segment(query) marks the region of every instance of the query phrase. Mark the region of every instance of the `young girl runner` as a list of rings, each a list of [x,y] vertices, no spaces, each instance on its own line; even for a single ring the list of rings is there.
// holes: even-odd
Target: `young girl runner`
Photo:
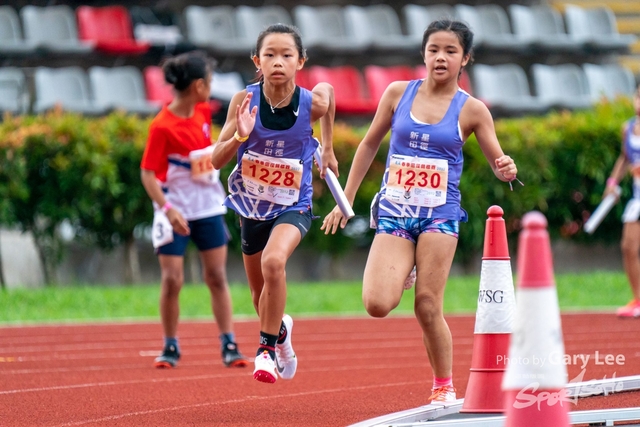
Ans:
[[[213,67],[213,62],[200,52],[190,52],[168,60],[163,66],[166,81],[175,87],[175,97],[152,121],[141,165],[141,180],[155,207],[153,237],[161,269],[160,311],[164,335],[164,348],[162,354],[154,360],[157,368],[174,368],[181,356],[177,335],[179,308],[178,296],[184,280],[184,255],[189,239],[193,240],[199,251],[203,267],[203,276],[211,294],[212,309],[220,332],[223,363],[227,366],[246,366],[248,362],[238,351],[232,327],[232,305],[226,277],[227,244],[228,233],[224,219],[226,209],[222,204],[226,194],[209,159],[212,149],[210,137],[211,111],[208,103]]]
[[[284,314],[286,301],[286,262],[310,228],[312,217],[312,178],[313,154],[319,143],[313,138],[311,125],[319,119],[321,127],[323,178],[327,167],[338,173],[332,142],[332,131],[335,112],[333,89],[329,84],[320,83],[311,92],[295,85],[296,72],[304,66],[306,56],[297,28],[275,23],[259,35],[253,61],[261,76],[261,80],[235,95],[231,101],[227,118],[212,156],[213,165],[220,169],[236,155],[237,164],[229,178],[229,195],[224,204],[240,215],[243,258],[254,305],[260,320],[260,338],[255,360],[254,379],[271,384],[278,378],[291,379],[296,372],[297,360],[291,344],[292,318]]]
[[[377,230],[371,246],[363,277],[363,302],[368,313],[374,317],[384,317],[399,304],[407,277],[415,264],[417,278],[415,286],[415,314],[423,332],[423,340],[433,372],[432,401],[449,402],[456,399],[452,378],[452,338],[443,314],[443,299],[445,286],[457,245],[459,222],[467,220],[467,215],[460,205],[459,183],[463,164],[462,147],[470,134],[474,133],[483,152],[498,179],[506,182],[515,179],[517,171],[514,161],[501,151],[490,112],[484,104],[459,88],[458,81],[462,68],[470,62],[473,34],[465,24],[456,21],[440,20],[430,24],[423,35],[422,50],[428,77],[423,80],[393,82],[384,92],[371,125],[355,154],[344,192],[351,203],[386,133],[392,129],[385,174],[371,213]],[[325,219],[321,228],[327,233],[334,233],[348,222],[336,207]]]
[[[621,152],[608,179],[603,198],[616,191],[618,184],[629,170],[633,177],[633,197],[628,203],[623,214],[623,226],[621,246],[624,268],[632,290],[633,298],[627,305],[616,310],[619,317],[640,317],[640,201],[640,85],[634,95],[634,106],[636,115],[625,123],[622,128],[622,145]]]

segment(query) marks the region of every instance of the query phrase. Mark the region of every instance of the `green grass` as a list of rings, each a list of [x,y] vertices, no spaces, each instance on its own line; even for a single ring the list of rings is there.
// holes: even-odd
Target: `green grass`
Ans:
[[[98,286],[78,286],[50,287],[38,289],[20,289],[0,290],[0,323],[29,323],[34,322],[140,320],[158,319],[159,285],[141,285],[128,287]],[[557,290],[561,310],[609,310],[616,306],[625,304],[632,296],[624,272],[591,272],[583,274],[570,274],[556,275]],[[334,282],[330,283],[289,283],[288,288],[287,312],[294,314],[321,315],[366,315],[361,303],[361,284],[357,282]],[[455,276],[448,281],[445,298],[445,312],[450,313],[475,313],[479,282],[479,276]],[[181,319],[212,318],[208,292],[204,284],[186,284],[180,295]],[[235,317],[255,317],[248,286],[234,283],[231,288]],[[405,293],[395,314],[412,314],[413,291]]]

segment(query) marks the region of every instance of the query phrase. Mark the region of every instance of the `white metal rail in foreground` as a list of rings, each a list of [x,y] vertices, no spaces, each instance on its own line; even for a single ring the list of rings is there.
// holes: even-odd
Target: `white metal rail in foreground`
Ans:
[[[437,426],[476,427],[503,427],[506,416],[499,414],[460,414],[464,399],[459,399],[449,404],[431,404],[374,418],[351,425],[350,427],[416,427],[420,426],[433,427]],[[634,376],[595,380],[576,383],[569,383],[567,387],[568,395],[572,398],[583,398],[591,396],[602,395],[606,396],[618,392],[640,390],[640,375]],[[635,421],[640,420],[640,407],[615,409],[580,411],[570,412],[570,424],[604,423],[608,426],[613,426],[615,421]]]

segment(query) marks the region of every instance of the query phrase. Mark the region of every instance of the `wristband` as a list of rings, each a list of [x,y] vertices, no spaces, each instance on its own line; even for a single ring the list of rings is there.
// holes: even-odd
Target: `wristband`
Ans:
[[[607,187],[614,187],[618,185],[618,183],[616,179],[611,177],[607,179],[606,184]]]
[[[249,135],[242,137],[241,138],[237,131],[235,131],[234,136],[235,139],[240,142],[245,142],[249,137]]]
[[[166,214],[172,207],[172,205],[171,203],[167,201],[161,208],[162,212]]]

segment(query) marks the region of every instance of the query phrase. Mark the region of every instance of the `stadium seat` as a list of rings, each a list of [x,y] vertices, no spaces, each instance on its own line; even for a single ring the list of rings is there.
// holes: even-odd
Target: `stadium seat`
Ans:
[[[514,115],[530,113],[541,113],[550,108],[550,104],[544,103],[537,97],[532,96],[526,73],[522,67],[516,64],[489,65],[479,64],[474,64],[471,70],[475,96],[484,102],[495,112],[500,115]]]
[[[35,45],[29,41],[24,40],[22,36],[22,31],[18,14],[11,6],[0,6],[0,55],[26,55],[35,52]]]
[[[296,84],[301,87],[310,90],[313,88],[309,80],[308,71],[308,67],[305,66],[305,67],[300,70],[297,71],[296,76]]]
[[[364,7],[352,5],[349,5],[344,8],[345,19],[356,34],[366,35],[365,39],[370,39],[372,48],[379,51],[390,52],[396,52],[399,50],[419,50],[420,42],[409,36],[403,34],[399,18],[393,8],[386,4],[378,4]]]
[[[294,22],[301,32],[305,45],[310,51],[315,50],[331,54],[361,53],[371,46],[371,40],[368,33],[360,34],[355,31],[350,21],[345,18],[344,9],[337,5],[317,6],[296,5],[293,9]]]
[[[367,115],[374,114],[378,105],[370,99],[367,94],[361,73],[353,66],[330,67],[317,66],[313,66],[308,69],[309,84],[313,87],[320,82],[327,82],[333,86],[335,95],[336,108],[336,112],[341,114],[362,115]]]
[[[123,66],[110,68],[96,66],[89,68],[89,77],[92,91],[95,98],[95,104],[99,107],[109,111],[114,110],[123,110],[129,113],[133,113],[145,115],[149,115],[157,113],[160,107],[158,104],[147,101],[147,98],[143,81],[142,74],[139,69],[133,66]]]
[[[87,41],[80,41],[78,37],[78,33],[75,13],[69,6],[63,5],[40,7],[28,5],[19,10],[22,21],[25,39],[33,44],[39,49],[56,53],[62,53],[85,54],[91,52],[94,48],[94,43]]]
[[[456,15],[453,7],[447,4],[434,4],[429,6],[425,6],[413,4],[406,4],[401,11],[408,35],[418,43],[418,47],[421,47],[422,40],[424,32],[429,24],[433,21],[444,18],[452,19]]]
[[[24,73],[21,69],[14,67],[0,67],[0,114],[7,112],[14,114],[23,114],[28,112],[29,106],[29,94]]]
[[[105,109],[97,106],[93,103],[88,78],[84,70],[79,67],[73,66],[60,68],[39,67],[35,69],[34,76],[35,99],[33,110],[36,113],[41,113],[59,106],[65,110],[90,115],[100,115],[106,113]]]
[[[238,6],[235,10],[236,21],[242,37],[253,41],[254,46],[260,33],[270,25],[280,23],[290,25],[293,23],[288,11],[284,7],[277,5],[271,5],[269,6],[254,7],[248,6]]]
[[[584,109],[592,106],[592,100],[585,73],[581,67],[575,64],[548,65],[544,64],[533,64],[531,69],[536,92],[539,98],[557,108],[578,109]]]
[[[635,79],[633,73],[628,69],[617,64],[605,64],[603,65],[586,63],[582,65],[589,86],[589,90],[593,102],[598,102],[603,99],[613,100],[619,96],[631,97],[634,93],[636,88]]]
[[[109,54],[136,55],[145,53],[149,50],[150,44],[146,42],[136,41],[133,35],[133,31],[132,24],[129,13],[123,6],[106,6],[102,7],[80,6],[76,11],[78,23],[79,36],[81,40],[95,43],[96,50]]]
[[[134,30],[134,35],[136,40],[149,43],[153,46],[172,46],[180,44],[184,41],[184,37],[181,32],[177,16],[171,12],[155,10],[149,7],[137,6],[133,6],[130,10],[130,14]]]
[[[570,52],[577,53],[584,49],[584,43],[569,36],[565,31],[563,19],[559,12],[549,6],[545,5],[526,6],[522,5],[513,4],[509,6],[509,11],[514,33],[522,40],[531,44],[534,49],[547,52]]]
[[[369,65],[364,68],[364,74],[366,85],[369,91],[371,101],[377,105],[389,84],[395,81],[405,81],[415,79],[414,70],[408,66],[392,66],[386,67],[373,65]]]
[[[158,66],[146,66],[143,71],[143,76],[146,92],[146,97],[149,102],[154,103],[160,106],[166,105],[172,101],[174,96],[172,85],[166,82],[162,68]]]
[[[255,47],[256,39],[243,36],[239,31],[234,10],[232,6],[226,5],[205,7],[190,5],[185,8],[184,15],[187,31],[188,39],[197,46],[203,48],[213,50],[216,54],[235,55],[249,55]]]
[[[531,46],[529,42],[518,37],[512,32],[506,11],[500,6],[494,4],[490,4],[478,6],[472,6],[459,4],[455,6],[456,13],[458,18],[469,23],[474,33],[474,40],[477,39],[476,46],[493,50],[521,53],[526,52]]]
[[[584,8],[574,5],[566,5],[565,12],[565,18],[567,26],[568,34],[573,38],[584,43],[588,49],[599,52],[609,52],[613,51],[624,52],[629,51],[630,45],[638,39],[634,36],[629,34],[619,34],[616,23],[616,18],[610,8],[604,6],[592,8]]]
[[[246,85],[240,73],[236,72],[219,73],[214,72],[211,87],[211,97],[221,101],[229,102],[236,93],[245,89]]]

